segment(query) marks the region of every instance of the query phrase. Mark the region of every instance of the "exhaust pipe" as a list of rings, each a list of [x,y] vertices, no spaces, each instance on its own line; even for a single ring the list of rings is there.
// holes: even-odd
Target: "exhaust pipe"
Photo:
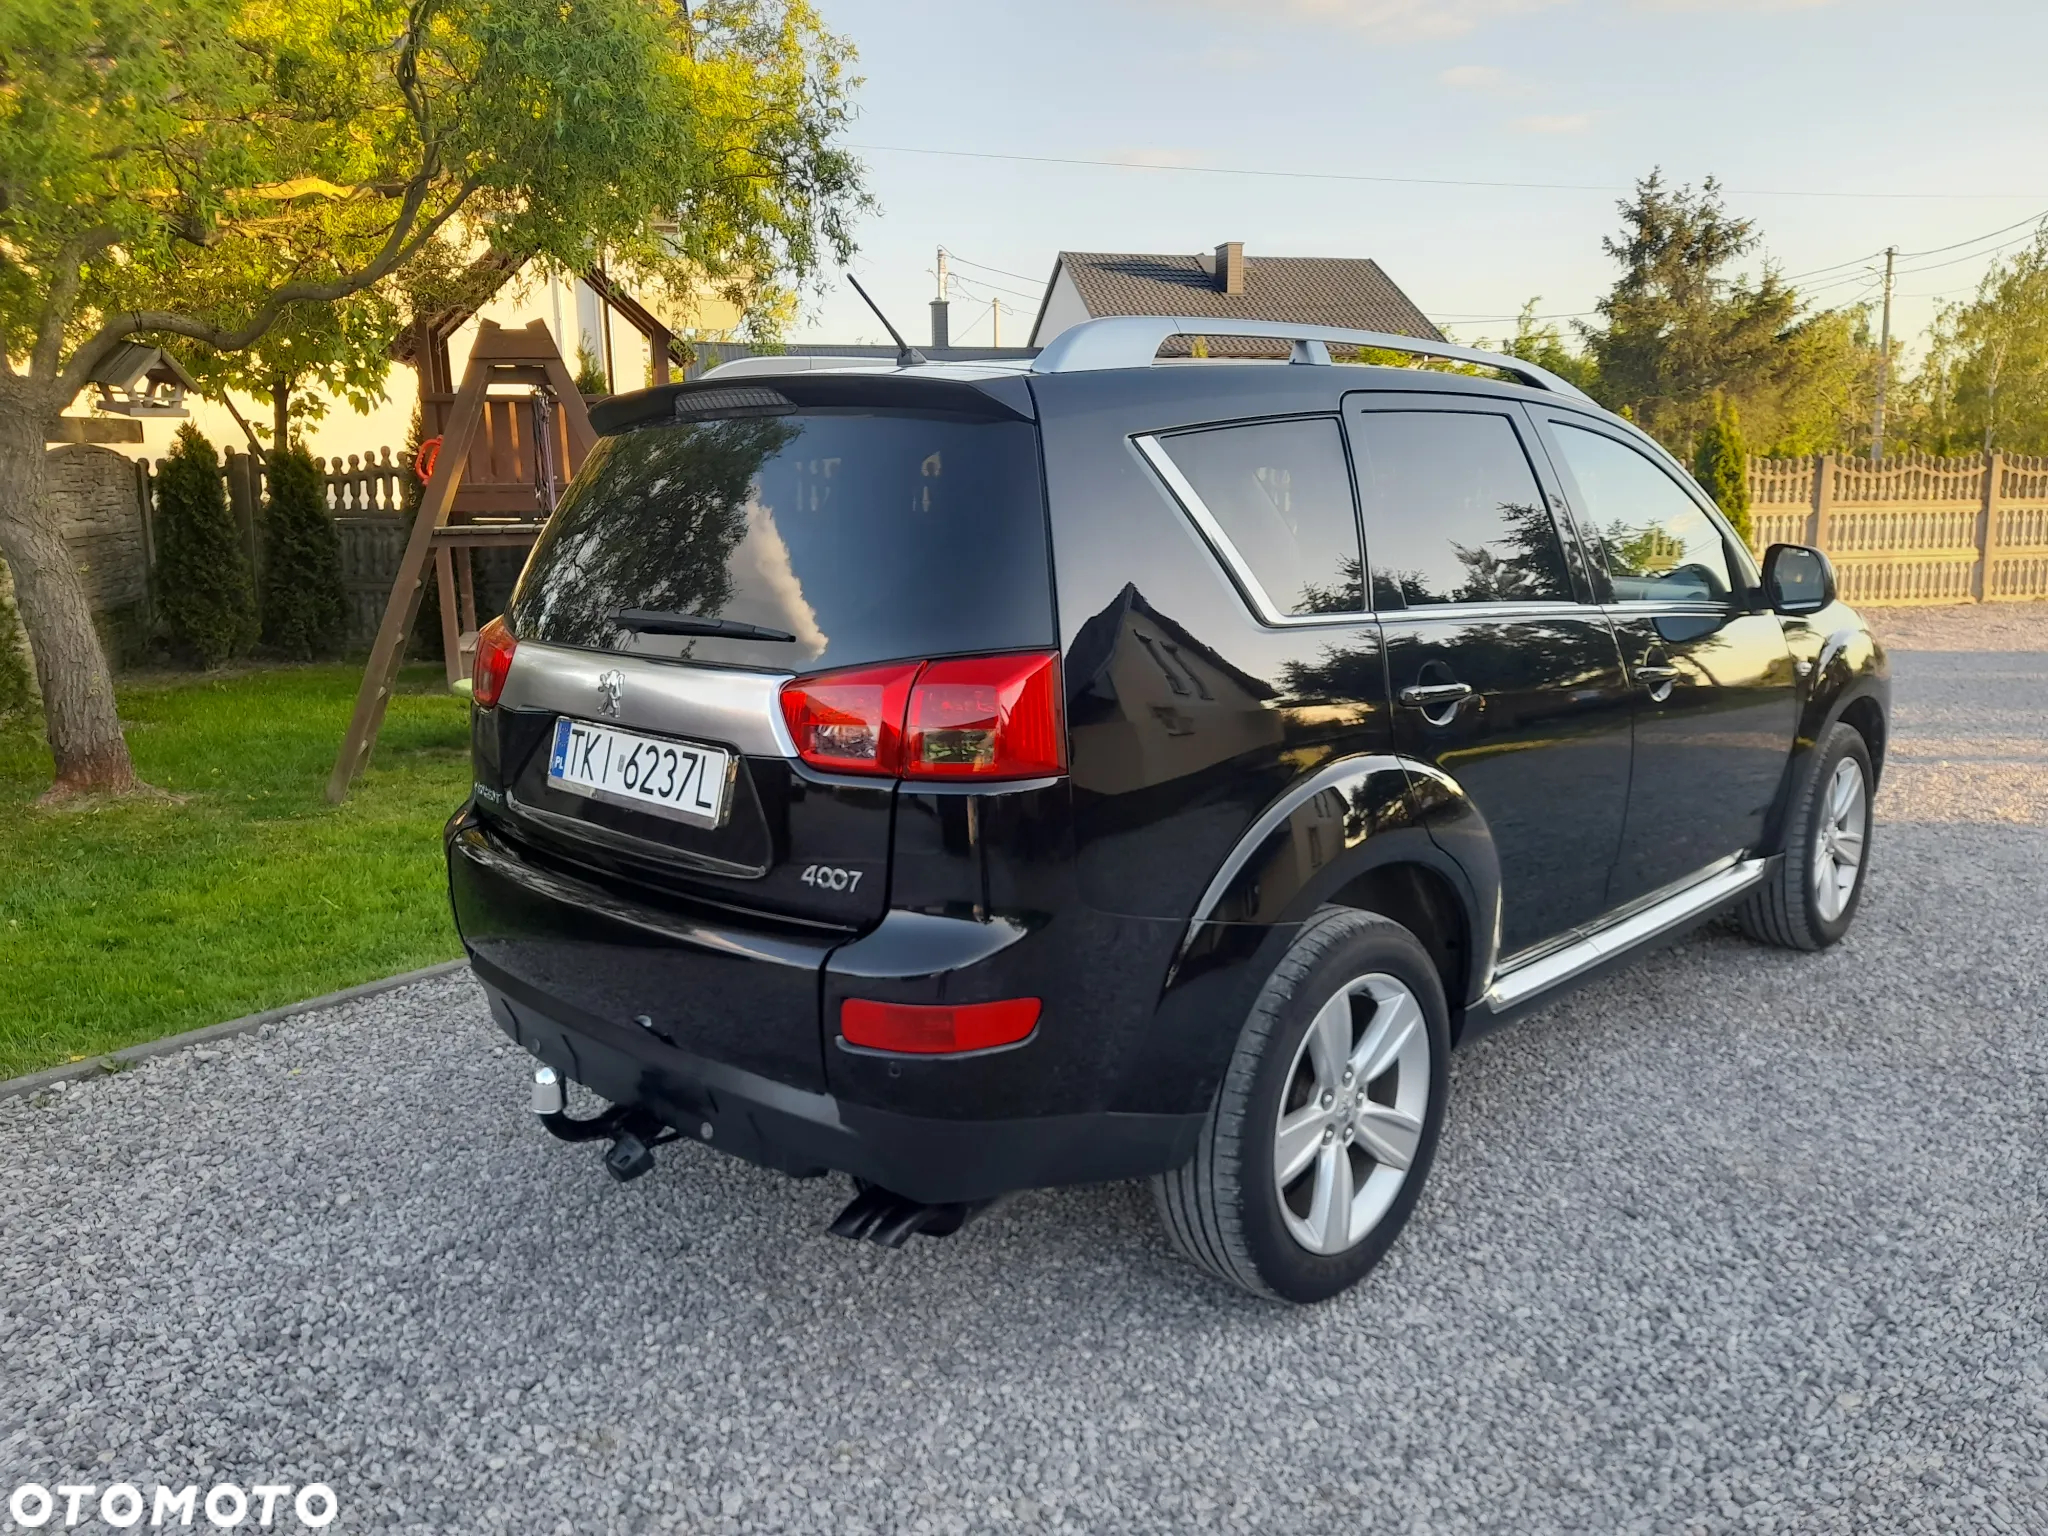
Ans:
[[[875,1185],[864,1187],[829,1226],[831,1234],[854,1241],[866,1240],[891,1249],[901,1248],[914,1232],[941,1238],[959,1231],[971,1218],[985,1210],[993,1201],[930,1203],[915,1201]]]

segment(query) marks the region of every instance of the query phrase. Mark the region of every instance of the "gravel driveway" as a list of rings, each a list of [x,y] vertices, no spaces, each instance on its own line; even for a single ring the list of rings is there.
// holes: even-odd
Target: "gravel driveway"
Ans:
[[[1136,1185],[1026,1195],[957,1238],[891,1253],[827,1238],[839,1182],[790,1183],[685,1145],[629,1189],[528,1123],[524,1068],[464,980],[429,982],[28,1102],[0,1103],[0,1496],[17,1483],[331,1483],[345,1532],[493,1532],[1138,1530],[2048,1532],[2048,612],[1888,618],[1896,640],[1897,733],[1869,897],[1850,940],[1824,958],[1773,953],[1716,930],[1663,953],[1460,1055],[1437,1175],[1408,1234],[1362,1289],[1324,1308],[1292,1312],[1233,1295],[1171,1258]]]

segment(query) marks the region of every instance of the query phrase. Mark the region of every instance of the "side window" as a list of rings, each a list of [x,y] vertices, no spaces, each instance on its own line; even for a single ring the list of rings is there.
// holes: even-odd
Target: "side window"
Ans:
[[[1583,530],[1602,544],[1617,601],[1724,601],[1733,589],[1728,554],[1717,526],[1654,462],[1636,450],[1602,434],[1553,420],[1554,435],[1584,502]]]
[[[1214,527],[1205,531],[1229,544],[1228,557],[1257,584],[1272,612],[1284,617],[1357,612],[1363,609],[1362,572],[1351,484],[1338,423],[1332,418],[1309,418],[1176,434],[1157,441],[1193,491]]]
[[[1384,609],[1454,603],[1573,600],[1562,547],[1538,483],[1511,422],[1502,414],[1437,411],[1367,411],[1357,416],[1355,437],[1375,606]]]

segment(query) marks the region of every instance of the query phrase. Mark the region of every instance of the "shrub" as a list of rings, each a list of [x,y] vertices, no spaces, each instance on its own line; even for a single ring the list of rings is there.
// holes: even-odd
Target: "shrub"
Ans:
[[[1734,405],[1724,397],[1716,397],[1714,418],[1702,435],[1695,454],[1694,476],[1717,504],[1746,545],[1753,540],[1746,469],[1747,452]]]
[[[156,487],[157,588],[160,594],[159,606],[173,650],[182,657],[210,669],[252,650],[259,634],[250,563],[228,506],[218,455],[210,442],[189,423],[180,428],[172,453],[160,466]]]
[[[307,660],[334,655],[342,643],[346,604],[341,571],[339,535],[326,507],[325,482],[320,468],[302,447],[270,453],[267,467],[266,554],[262,596],[263,640],[286,658]]]

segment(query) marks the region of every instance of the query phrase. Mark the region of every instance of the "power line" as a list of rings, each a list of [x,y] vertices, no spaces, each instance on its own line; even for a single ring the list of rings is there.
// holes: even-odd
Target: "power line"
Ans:
[[[994,267],[965,258],[951,248],[947,248],[949,255],[954,262],[1011,277],[1022,281],[1035,283],[1042,281],[1042,278]]]
[[[1172,165],[1141,161],[1084,157],[1035,155],[882,144],[850,144],[855,150],[1006,162],[1277,179],[1297,179],[1359,183],[1499,189],[1626,193],[1636,189],[1608,184],[1567,183],[1328,172],[1295,169],[1235,167],[1192,164]],[[1989,201],[2025,196],[2034,201],[2040,194],[1929,192],[1857,192],[1828,189],[1779,189],[1730,187],[1723,190],[1732,195],[1837,199]]]
[[[1788,284],[1807,278],[1835,272],[1839,270],[1866,262],[1884,254],[1883,249],[1881,248],[1847,260],[1812,269],[1799,273],[1781,276],[1779,280]]]
[[[1902,269],[1900,275],[1937,270],[1971,261],[1999,255],[2005,251],[2032,243],[2034,236],[2030,235],[1989,249],[1969,253],[1943,262],[1925,264],[1917,267]]]
[[[1032,162],[1201,171],[1238,175],[1272,175],[1292,178],[1401,182],[1434,185],[1526,187],[1559,186],[1563,184],[1471,182],[1288,171],[1267,172],[1208,167],[1165,167],[1136,162],[1008,155],[965,151],[930,150],[899,146],[859,146],[901,152]],[[1873,277],[1873,269],[1847,270],[1884,253],[1880,250],[1779,278],[1787,286],[1811,277],[1842,274],[1806,290],[1802,297],[1813,299],[1845,287],[1861,287],[1856,297],[1834,307],[1855,308],[1869,299],[1883,280]],[[1973,237],[1918,252],[1898,253],[1904,260],[1960,250],[2048,219],[2048,208],[2029,217]],[[2031,235],[1987,250],[1973,251],[1947,261],[1896,270],[1895,276],[1907,276],[1997,255],[2035,238]],[[1434,312],[1438,320],[1465,325],[1498,324],[1523,319],[1520,311],[1509,314],[1471,314],[1460,312]],[[981,279],[954,274],[958,282],[1036,303],[1043,295],[1016,290]],[[970,260],[948,249],[952,262],[1028,282],[1038,281],[1028,275]],[[1597,308],[1574,312],[1551,312],[1527,317],[1535,321],[1590,319],[1600,313]],[[1895,295],[1899,298],[1940,298],[1968,290],[1959,289],[1939,294]],[[1739,195],[1796,195],[1800,194],[1747,192]],[[1894,194],[1900,196],[1945,196],[1950,194]],[[1864,194],[1813,194],[1855,196]]]
[[[984,279],[970,277],[956,272],[951,275],[955,283],[1002,293],[1036,303],[1042,297],[1042,293],[1031,293],[992,283]]]
[[[981,312],[960,328],[956,338],[956,344],[960,341],[964,341],[971,332],[992,315],[994,307],[994,300],[981,307]]]
[[[1807,299],[1813,299],[1825,294],[1847,287],[1872,288],[1878,279],[1875,275],[1875,268],[1866,268],[1809,288],[1800,297]]]
[[[1996,237],[2027,225],[2035,225],[2048,218],[2048,208],[2039,213],[1997,230],[1949,245],[1922,251],[1900,253],[1902,259],[1917,259],[1923,256],[1939,254]]]

